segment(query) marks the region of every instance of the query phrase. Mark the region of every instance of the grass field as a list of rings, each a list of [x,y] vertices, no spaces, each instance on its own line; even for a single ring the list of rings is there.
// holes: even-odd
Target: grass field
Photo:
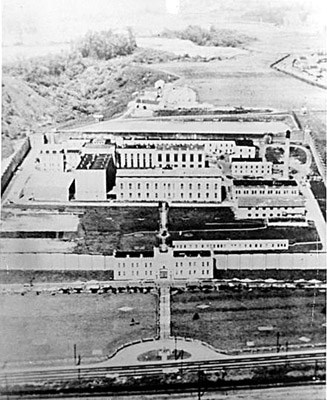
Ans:
[[[246,341],[253,341],[256,346],[276,346],[276,332],[280,332],[280,344],[285,345],[286,341],[290,344],[301,344],[300,337],[304,336],[310,339],[310,343],[322,343],[326,341],[325,326],[325,295],[319,292],[315,299],[315,310],[312,326],[312,307],[314,298],[312,293],[283,291],[271,291],[264,293],[258,291],[234,293],[224,291],[209,293],[187,293],[172,296],[172,335],[191,337],[205,341],[218,348],[227,350],[246,347]],[[273,330],[269,332],[259,332],[258,327],[273,326]],[[196,308],[202,304],[210,305],[205,309]],[[200,315],[198,320],[193,320],[193,316],[196,312]]]
[[[170,230],[174,230],[176,231],[190,229],[210,229],[210,225],[207,224],[215,223],[217,224],[225,222],[231,222],[235,221],[234,214],[230,208],[226,207],[209,208],[197,207],[187,207],[183,208],[169,207],[168,219],[169,221],[168,226]]]
[[[173,224],[174,233],[171,230],[171,240],[233,240],[246,240],[251,239],[255,240],[262,239],[289,239],[290,246],[287,252],[304,252],[317,249],[317,239],[320,239],[314,224],[307,227],[287,226],[286,227],[264,226],[259,222],[247,221],[237,221],[233,224],[222,223],[215,225],[210,224],[203,227],[203,223],[195,218],[194,223],[192,219],[183,221],[178,225],[176,223],[177,230]],[[181,230],[194,230],[191,232],[186,232],[180,233]],[[321,244],[318,244],[318,249],[321,249]],[[212,223],[216,222],[213,218]]]
[[[300,110],[304,104],[309,110],[325,110],[325,91],[292,77],[271,69],[270,65],[289,52],[299,53],[311,51],[314,47],[323,48],[323,35],[309,34],[304,31],[296,32],[270,25],[253,25],[248,30],[243,32],[258,39],[245,47],[249,54],[236,55],[232,59],[205,63],[168,63],[159,65],[163,70],[179,74],[184,78],[183,84],[189,85],[197,91],[199,97],[199,101],[212,103],[216,106],[271,107],[287,110]]]
[[[112,254],[115,249],[124,251],[139,250],[151,250],[156,241],[156,232],[159,228],[158,224],[159,218],[158,208],[146,207],[142,208],[138,207],[132,207],[110,208],[87,209],[81,219],[81,235],[74,252],[85,253]]]
[[[113,352],[118,346],[133,340],[155,336],[155,298],[151,295],[138,294],[100,295],[83,294],[50,296],[50,294],[40,294],[30,293],[24,296],[16,295],[0,295],[0,357],[2,361],[38,362],[62,359],[70,359],[73,364],[73,345],[77,344],[77,352],[84,358],[95,356],[105,356]],[[139,325],[129,326],[132,318],[140,323]],[[132,307],[130,311],[119,311],[120,307]]]

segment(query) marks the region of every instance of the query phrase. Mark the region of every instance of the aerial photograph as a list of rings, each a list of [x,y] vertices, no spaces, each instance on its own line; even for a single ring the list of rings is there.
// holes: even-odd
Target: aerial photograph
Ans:
[[[0,287],[0,399],[177,400],[326,400],[326,249],[327,1],[317,0],[2,0]]]

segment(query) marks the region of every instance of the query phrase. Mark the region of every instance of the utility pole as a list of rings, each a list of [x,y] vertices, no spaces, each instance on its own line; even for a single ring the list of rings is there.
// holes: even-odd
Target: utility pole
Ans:
[[[77,347],[75,343],[73,347],[74,349],[73,354],[74,352],[74,364],[76,365],[77,350]]]
[[[201,394],[201,387],[202,379],[204,372],[203,370],[202,372],[199,365],[198,372],[198,400],[201,400],[201,398],[205,392],[205,390],[203,387],[203,391]]]
[[[316,285],[315,283],[314,289],[313,300],[311,312],[311,321],[310,326],[313,327],[315,313],[316,301]],[[318,279],[319,273],[318,269],[317,272],[316,276]],[[317,242],[318,244],[318,240],[317,238]]]
[[[280,341],[279,343],[280,339],[280,334],[278,331],[276,335],[277,336],[276,345],[276,349],[277,353],[279,353],[280,347]]]

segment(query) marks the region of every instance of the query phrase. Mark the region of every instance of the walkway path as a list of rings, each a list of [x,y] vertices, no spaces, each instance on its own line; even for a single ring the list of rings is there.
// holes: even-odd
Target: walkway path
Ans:
[[[160,307],[160,334],[159,332],[160,339],[164,340],[165,339],[169,339],[170,335],[170,325],[171,321],[170,308],[170,287],[167,285],[161,284],[160,287]]]
[[[190,354],[188,360],[192,361],[197,360],[204,360],[222,358],[228,357],[224,354],[222,354],[207,345],[195,340],[187,340],[180,338],[172,338],[170,335],[171,313],[170,304],[170,286],[169,282],[160,282],[160,288],[159,309],[160,314],[159,319],[159,335],[160,339],[133,344],[122,349],[112,358],[100,364],[103,366],[120,365],[147,364],[149,361],[139,361],[139,356],[150,351],[161,351],[163,350],[171,354],[177,349]],[[181,361],[174,361],[177,363]],[[158,362],[162,362],[160,359]],[[151,362],[156,362],[152,360]]]

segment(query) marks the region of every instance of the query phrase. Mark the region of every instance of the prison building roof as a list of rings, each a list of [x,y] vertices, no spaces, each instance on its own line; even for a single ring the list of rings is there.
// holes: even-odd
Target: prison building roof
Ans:
[[[146,178],[153,177],[157,178],[164,177],[182,177],[180,178],[191,177],[214,178],[221,178],[219,170],[216,168],[205,168],[201,169],[187,168],[172,168],[168,169],[164,168],[138,169],[133,169],[129,168],[127,169],[118,169],[116,174],[117,178],[121,178],[142,177]]]
[[[242,208],[253,207],[304,207],[305,201],[303,197],[285,197],[267,196],[263,197],[257,196],[259,197],[247,196],[242,196],[238,198],[238,207]]]
[[[198,150],[203,151],[205,147],[203,144],[158,144],[157,146],[157,150],[165,151],[166,150],[188,151],[191,150]]]
[[[78,170],[97,170],[106,169],[109,164],[110,160],[113,157],[109,154],[101,154],[97,155],[93,154],[85,154],[82,158],[78,166],[77,167]]]
[[[173,251],[173,257],[210,257],[211,255],[211,254],[210,250],[183,250],[181,251]]]
[[[243,180],[234,180],[233,183],[234,186],[267,186],[274,187],[287,186],[291,186],[296,187],[298,183],[294,180],[262,180],[256,179],[258,180],[250,179],[245,179]]]
[[[248,139],[245,139],[241,140],[235,140],[236,147],[237,146],[242,146],[255,147],[252,140]]]
[[[261,162],[263,161],[262,158],[258,157],[259,158],[234,158],[233,156],[232,161],[233,162]]]
[[[277,121],[269,121],[267,122],[261,121],[181,121],[175,120],[155,121],[139,119],[133,119],[123,120],[105,121],[89,125],[83,127],[79,127],[66,130],[69,131],[90,132],[133,133],[191,133],[224,134],[247,134],[262,135],[267,133],[278,134],[283,133],[290,128],[285,123]],[[239,145],[249,145],[242,140]]]
[[[154,252],[152,251],[116,251],[115,254],[115,258],[128,258],[126,257],[133,258],[142,258],[140,257],[147,258],[153,258],[154,256]]]
[[[122,146],[117,146],[118,151],[120,149],[154,149],[157,147],[153,144],[149,144],[149,143],[147,144],[125,144]]]

